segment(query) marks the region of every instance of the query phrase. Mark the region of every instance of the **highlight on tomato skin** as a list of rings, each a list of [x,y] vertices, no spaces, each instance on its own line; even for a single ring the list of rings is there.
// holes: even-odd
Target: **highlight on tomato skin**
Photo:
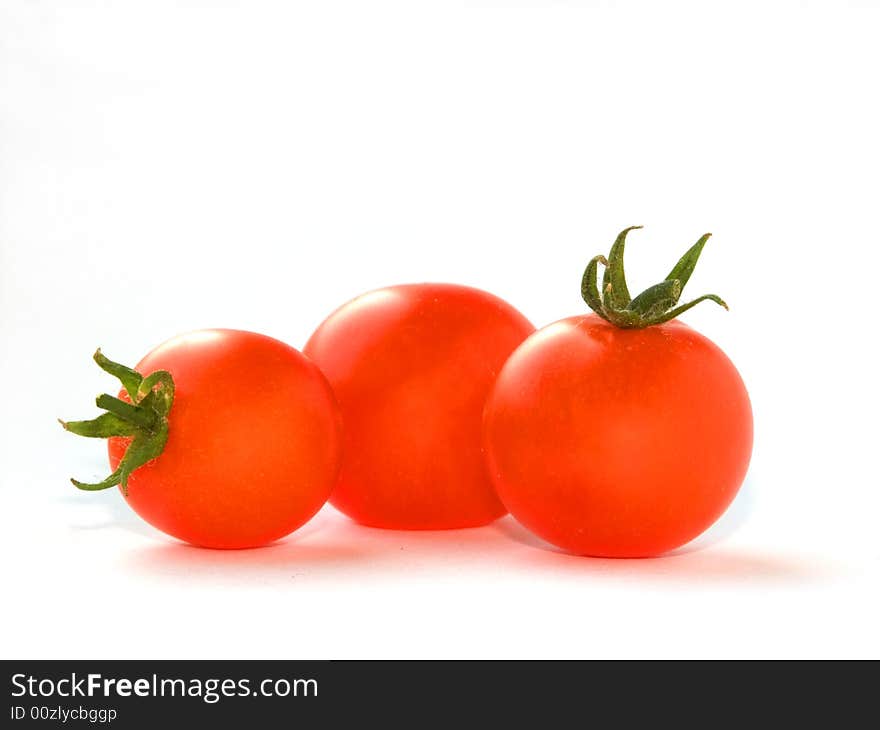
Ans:
[[[389,529],[447,529],[482,526],[506,513],[494,490],[483,465],[480,434],[483,407],[490,387],[508,356],[534,329],[533,325],[511,305],[488,293],[470,287],[448,284],[414,284],[389,287],[362,295],[336,310],[319,326],[304,348],[305,354],[316,362],[333,386],[344,420],[344,456],[339,481],[329,501],[338,509],[361,524]]]
[[[267,336],[238,330],[214,329],[180,335],[153,349],[132,370],[103,359],[102,367],[125,380],[127,370],[137,379],[152,373],[167,373],[173,380],[173,403],[167,413],[167,437],[159,453],[128,473],[119,469],[139,437],[159,432],[158,426],[131,435],[113,435],[108,442],[110,466],[116,476],[95,485],[75,483],[85,490],[118,484],[129,505],[146,521],[171,536],[202,547],[228,549],[258,547],[284,537],[309,520],[324,505],[334,485],[341,461],[341,418],[331,388],[315,364],[294,348]],[[127,414],[124,404],[135,402],[144,407],[144,386],[136,380],[115,399],[108,395],[99,405]],[[68,430],[85,435],[98,435],[93,424],[105,418],[106,414],[93,421],[67,423]],[[131,424],[112,422],[127,434]]]
[[[543,328],[527,339],[509,358],[491,389],[484,412],[483,441],[487,467],[501,501],[515,518],[541,538],[571,553],[601,557],[651,557],[679,548],[707,529],[732,502],[746,475],[753,444],[752,410],[745,384],[731,361],[715,344],[673,316],[706,299],[727,306],[716,295],[706,295],[686,305],[677,304],[682,289],[693,270],[708,234],[690,249],[662,283],[631,299],[623,274],[623,243],[630,228],[620,234],[609,256],[593,258],[584,275],[583,296],[596,313],[570,317]],[[596,282],[598,263],[607,266],[601,290]]]

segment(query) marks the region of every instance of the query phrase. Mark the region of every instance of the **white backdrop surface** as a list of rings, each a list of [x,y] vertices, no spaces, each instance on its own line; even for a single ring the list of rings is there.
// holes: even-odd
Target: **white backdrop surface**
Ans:
[[[0,604],[0,653],[4,658],[681,657],[877,657],[880,568],[876,330],[880,145],[878,11],[855,5],[749,2],[724,11],[673,3],[660,13],[636,4],[442,3],[71,3],[18,1],[0,5],[0,374],[4,387],[0,420],[0,557],[5,597]],[[359,527],[327,506],[308,526],[271,548],[233,553],[193,549],[161,535],[132,515],[117,493],[78,494],[66,479],[104,474],[104,445],[75,439],[58,428],[55,417],[84,417],[108,380],[89,359],[95,347],[129,364],[171,335],[205,326],[259,330],[300,347],[323,317],[343,301],[377,286],[414,281],[454,281],[481,287],[507,299],[540,326],[583,310],[578,283],[584,264],[632,223],[647,226],[632,236],[628,251],[633,288],[653,282],[707,229],[714,233],[688,289],[721,293],[732,312],[703,304],[684,319],[718,342],[738,365],[753,397],[756,447],[746,486],[728,513],[707,535],[672,556],[639,562],[568,557],[533,539],[509,517],[488,528],[446,533],[396,533]]]

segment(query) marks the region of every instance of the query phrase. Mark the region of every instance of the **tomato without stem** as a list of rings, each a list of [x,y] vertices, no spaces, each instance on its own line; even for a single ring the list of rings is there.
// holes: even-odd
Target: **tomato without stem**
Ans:
[[[396,286],[368,293],[344,305],[320,325],[303,351],[318,364],[332,385],[344,418],[344,459],[339,481],[330,503],[360,523],[378,527],[404,529],[443,529],[484,525],[506,512],[485,473],[480,444],[481,416],[488,390],[507,357],[534,329],[527,319],[507,303],[485,292],[462,286],[436,284]]]
[[[174,338],[154,349],[134,369],[141,374],[166,371],[173,378],[174,396],[167,418],[167,440],[156,457],[130,471],[121,487],[130,506],[150,524],[177,538],[201,546],[215,548],[244,548],[267,544],[290,533],[311,518],[326,501],[335,482],[341,458],[341,421],[332,391],[317,367],[298,351],[275,339],[248,332],[218,329],[200,331]],[[111,437],[108,444],[111,467],[117,470],[132,442],[132,437]],[[119,398],[131,402],[131,394],[123,390]],[[66,424],[75,433],[89,428]],[[83,488],[101,488],[105,484],[79,485]]]
[[[705,237],[687,254],[665,282],[643,299],[630,299],[622,275],[623,233],[608,259],[597,257],[596,263],[609,262],[602,295],[597,294],[594,263],[585,275],[585,296],[600,314],[567,318],[534,333],[511,355],[494,385],[485,409],[483,438],[488,468],[502,502],[521,523],[545,540],[574,553],[610,557],[638,557],[658,555],[683,545],[709,527],[732,501],[745,476],[752,448],[752,413],[745,386],[733,364],[714,343],[672,317],[696,302],[677,308],[677,300],[705,242]]]

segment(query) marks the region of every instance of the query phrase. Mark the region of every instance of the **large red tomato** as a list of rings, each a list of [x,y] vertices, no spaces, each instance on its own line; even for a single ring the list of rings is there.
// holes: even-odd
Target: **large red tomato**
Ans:
[[[480,442],[481,415],[489,388],[508,355],[535,329],[525,317],[507,303],[487,293],[469,287],[441,284],[401,285],[368,293],[342,306],[318,327],[303,351],[319,365],[333,387],[344,418],[344,458],[339,481],[330,503],[357,521],[370,526],[404,529],[442,529],[485,525],[506,512],[494,492],[483,465]]]
[[[89,489],[119,484],[129,504],[143,519],[161,530],[189,543],[212,548],[244,548],[268,543],[288,534],[311,518],[326,501],[335,482],[341,458],[341,419],[331,389],[317,367],[300,353],[282,342],[259,334],[225,329],[205,330],[173,338],[153,350],[131,371],[96,355],[100,365],[122,379],[126,390],[119,394],[124,402],[139,401],[141,411],[159,413],[156,423],[133,437],[109,438],[109,459],[115,475],[99,485],[77,485]],[[113,425],[127,433],[134,427],[124,422],[110,425],[108,432],[96,433],[90,422],[67,423],[68,429],[84,435],[110,436]],[[122,406],[106,395],[100,405],[110,410],[109,416],[127,416]],[[163,401],[172,387],[173,401],[163,415]],[[126,452],[133,471],[118,470]],[[140,377],[160,372],[160,377],[139,382]],[[163,380],[162,373],[170,374],[174,382]],[[163,417],[168,431],[162,434]]]
[[[595,281],[597,257],[585,275],[584,296],[599,314],[571,317],[546,327],[528,338],[510,357],[494,385],[485,410],[484,441],[488,468],[502,502],[521,523],[544,539],[571,552],[596,556],[631,557],[658,555],[686,543],[711,525],[732,501],[745,476],[752,448],[752,416],[747,391],[735,367],[719,348],[699,333],[672,318],[693,304],[677,306],[678,298],[706,240],[704,236],[656,291],[664,298],[630,299],[622,275],[623,232],[607,260],[610,271],[600,296]]]

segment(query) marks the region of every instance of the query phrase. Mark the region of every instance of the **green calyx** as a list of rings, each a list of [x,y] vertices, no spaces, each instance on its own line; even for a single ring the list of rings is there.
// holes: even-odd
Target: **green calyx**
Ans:
[[[634,298],[630,297],[625,275],[623,259],[626,237],[629,232],[643,226],[633,226],[623,230],[617,237],[607,258],[601,255],[595,257],[589,262],[582,279],[581,293],[588,306],[602,318],[618,327],[628,329],[638,329],[667,322],[705,300],[713,301],[728,310],[727,304],[717,295],[709,294],[701,296],[685,304],[678,305],[684,287],[692,274],[706,242],[712,234],[706,233],[683,255],[664,281],[649,287]],[[598,267],[600,263],[604,268],[601,292],[598,285]]]
[[[137,469],[160,455],[166,444],[169,430],[168,417],[174,398],[174,383],[170,372],[161,370],[144,377],[134,370],[107,359],[99,349],[94,355],[94,360],[105,371],[118,379],[128,395],[131,403],[105,393],[97,397],[95,404],[106,412],[91,420],[81,421],[59,421],[66,430],[81,436],[96,438],[123,437],[131,438],[131,442],[117,468],[110,476],[98,483],[85,483],[70,479],[78,489],[93,491],[102,490],[118,485],[122,486],[123,493],[127,495],[127,484],[129,476]]]

